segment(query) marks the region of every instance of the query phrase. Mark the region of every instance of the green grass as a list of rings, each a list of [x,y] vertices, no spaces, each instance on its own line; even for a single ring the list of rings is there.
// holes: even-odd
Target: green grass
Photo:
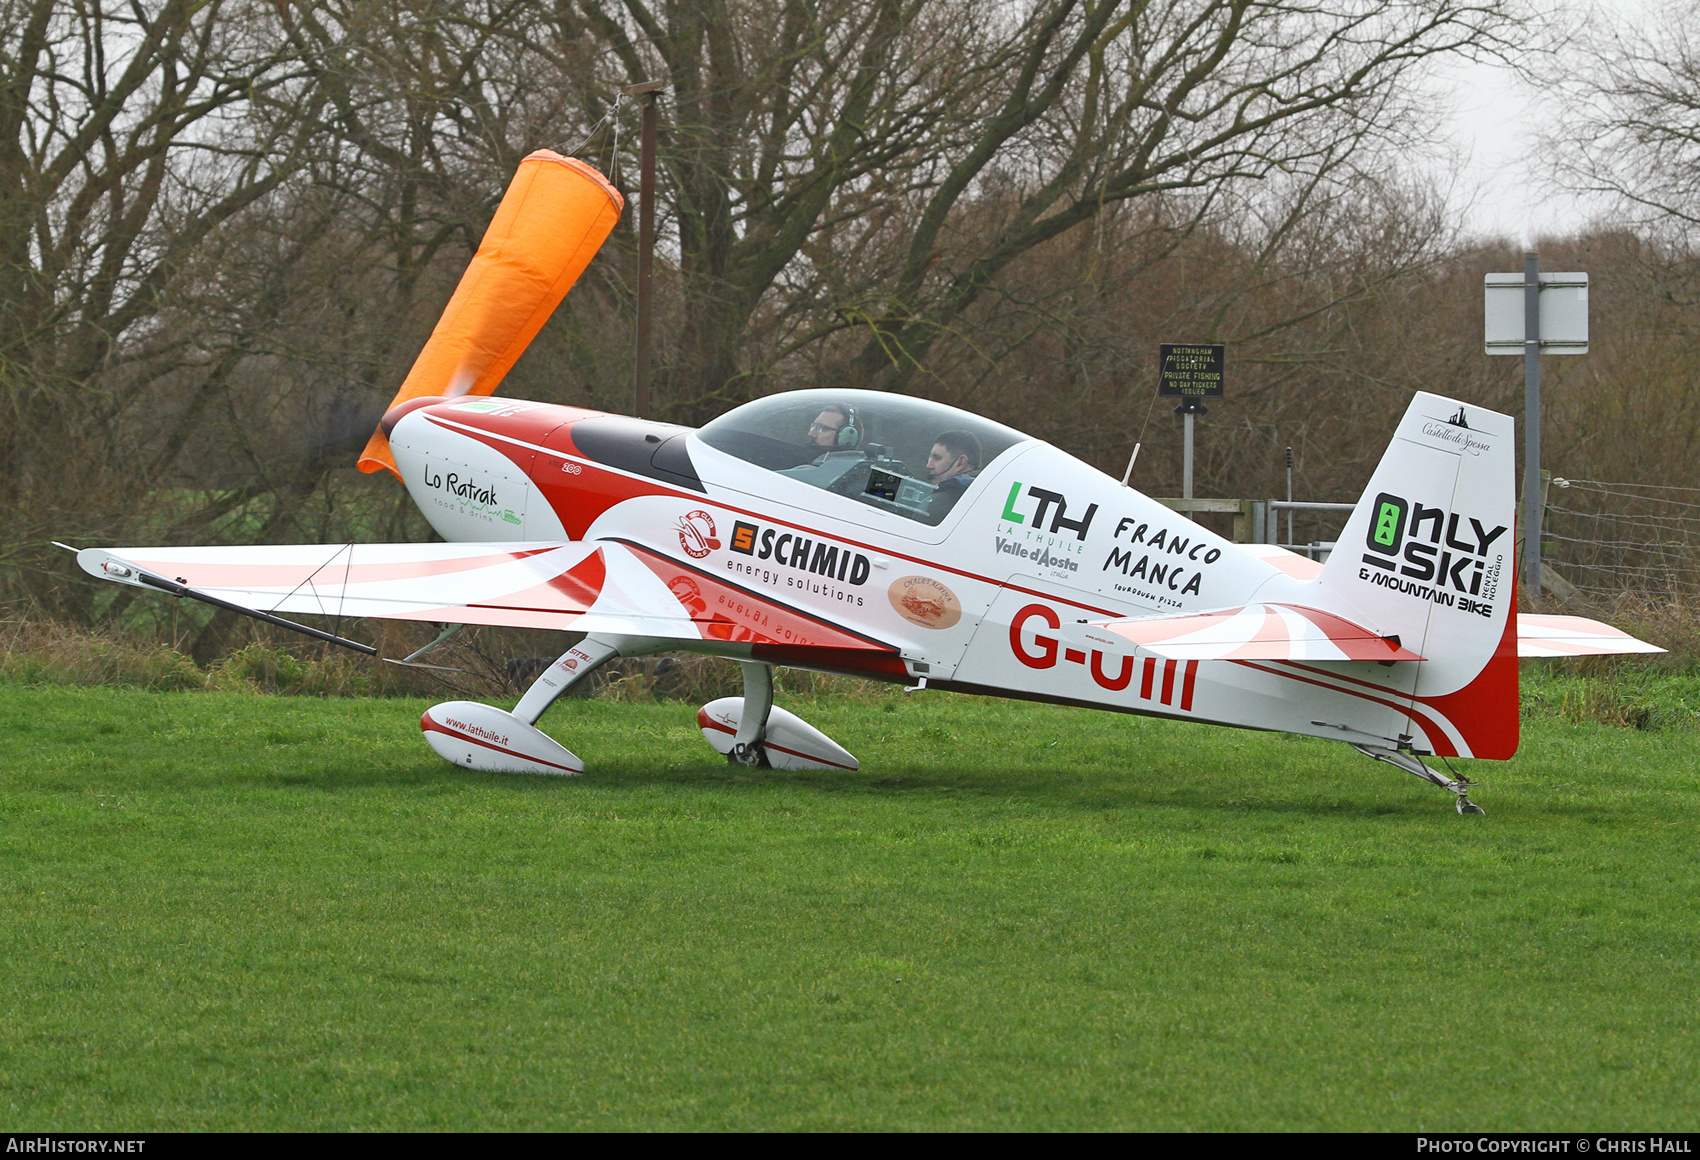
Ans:
[[[414,724],[423,702],[8,686],[0,687],[0,1120],[4,1130],[565,1128],[1668,1129],[1700,1128],[1700,973],[1696,961],[1700,732],[1537,721],[1516,761],[1479,767],[1486,818],[1457,817],[1447,795],[1333,744],[934,694],[792,706],[862,756],[858,775],[735,774],[702,743],[689,706],[566,702],[544,723],[591,763],[579,780],[460,773],[429,753]]]

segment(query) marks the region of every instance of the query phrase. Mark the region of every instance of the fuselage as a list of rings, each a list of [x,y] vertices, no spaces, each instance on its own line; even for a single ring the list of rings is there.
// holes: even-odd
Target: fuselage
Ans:
[[[1385,744],[1417,731],[1419,748],[1460,753],[1453,729],[1413,713],[1414,664],[1175,661],[1153,656],[1093,624],[1107,619],[1200,612],[1272,600],[1327,607],[1309,560],[1238,546],[1048,444],[936,404],[900,399],[901,417],[880,428],[881,407],[898,397],[866,393],[801,392],[751,404],[699,430],[570,407],[482,397],[417,406],[395,420],[389,436],[403,481],[432,526],[448,541],[607,540],[637,547],[669,561],[668,585],[686,610],[719,618],[732,627],[700,650],[747,657],[751,640],[767,640],[767,660],[978,692]],[[952,504],[942,503],[915,466],[933,435],[975,422],[987,455]],[[888,648],[887,661],[873,664],[802,641],[788,650],[770,606]],[[854,448],[814,447],[807,442],[807,414],[845,398],[865,431]]]

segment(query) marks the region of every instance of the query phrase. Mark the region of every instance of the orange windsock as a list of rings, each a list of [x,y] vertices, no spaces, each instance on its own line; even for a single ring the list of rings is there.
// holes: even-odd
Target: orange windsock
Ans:
[[[623,197],[596,169],[578,160],[540,149],[523,159],[480,245],[432,333],[389,407],[423,396],[490,395],[571,288],[610,233],[623,207]],[[357,464],[363,473],[386,469],[399,476],[383,426],[374,432]]]

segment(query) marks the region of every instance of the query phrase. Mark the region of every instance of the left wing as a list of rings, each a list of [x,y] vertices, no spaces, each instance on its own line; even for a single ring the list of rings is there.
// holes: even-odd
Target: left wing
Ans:
[[[639,546],[608,542],[550,542],[249,546],[237,547],[85,549],[78,553],[79,566],[97,578],[204,598],[250,613],[379,618],[589,632],[685,641],[715,641],[894,653],[890,647],[757,596]]]

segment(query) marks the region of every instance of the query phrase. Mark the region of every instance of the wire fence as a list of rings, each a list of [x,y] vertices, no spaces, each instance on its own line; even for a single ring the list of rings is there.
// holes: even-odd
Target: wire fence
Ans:
[[[1700,600],[1700,488],[1553,478],[1547,493],[1542,524],[1542,557],[1563,579],[1590,596],[1611,599],[1627,596],[1687,603]]]

